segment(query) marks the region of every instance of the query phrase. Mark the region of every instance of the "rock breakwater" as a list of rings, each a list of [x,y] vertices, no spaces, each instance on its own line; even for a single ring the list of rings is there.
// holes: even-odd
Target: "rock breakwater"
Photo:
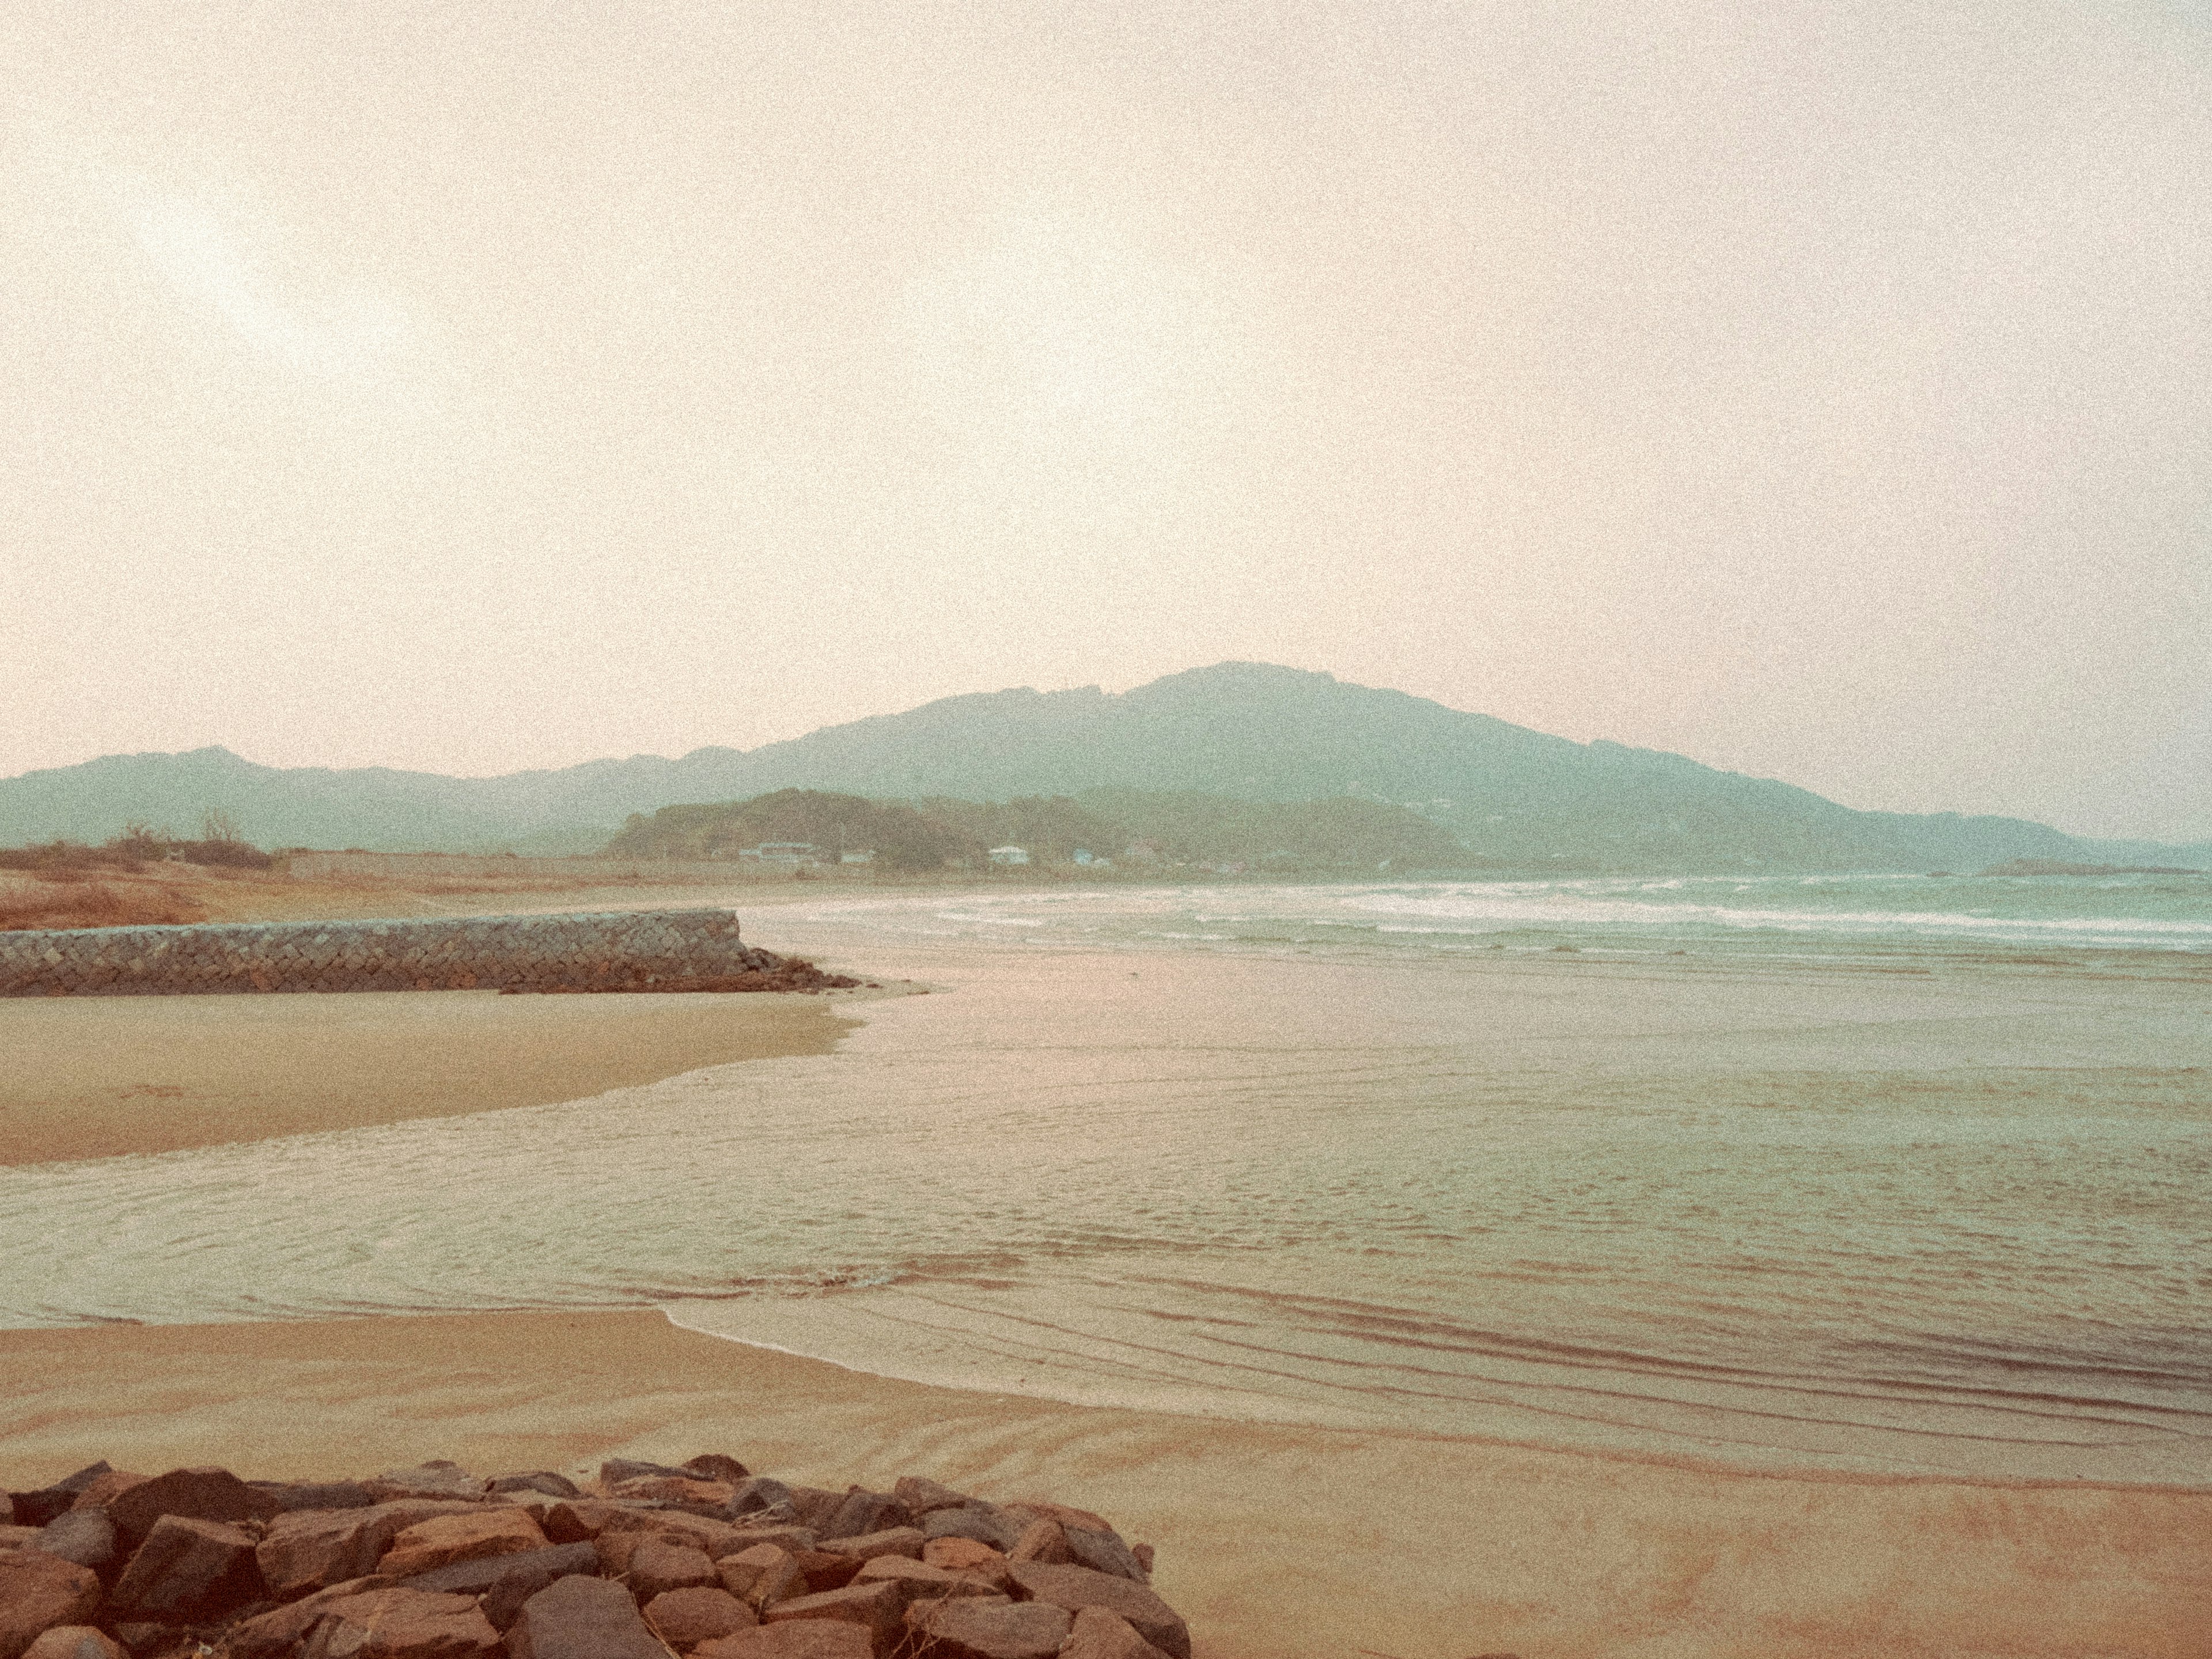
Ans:
[[[589,1490],[552,1471],[478,1476],[442,1461],[355,1481],[253,1482],[218,1468],[176,1469],[151,1478],[98,1463],[50,1487],[0,1495],[0,1659],[1192,1659],[1186,1622],[1151,1589],[1152,1552],[1091,1511],[1044,1500],[992,1502],[911,1475],[888,1491],[817,1489],[755,1474],[732,1458],[710,1454],[675,1467],[622,1460],[606,1462]]]
[[[854,983],[741,943],[738,920],[726,909],[322,922],[144,927],[0,933],[0,996],[124,995],[471,989],[526,991],[814,989]]]

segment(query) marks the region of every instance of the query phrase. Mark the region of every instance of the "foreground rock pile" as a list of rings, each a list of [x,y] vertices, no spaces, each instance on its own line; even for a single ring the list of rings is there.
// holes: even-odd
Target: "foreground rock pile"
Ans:
[[[210,1654],[240,1659],[1192,1659],[1186,1624],[1149,1586],[1151,1553],[1091,1512],[1043,1501],[994,1504],[910,1476],[889,1492],[812,1489],[754,1475],[732,1459],[712,1454],[678,1467],[610,1461],[590,1493],[556,1473],[479,1477],[439,1462],[358,1482],[248,1482],[219,1468],[180,1469],[150,1478],[97,1464],[47,1489],[0,1495],[0,1659],[148,1659]]]

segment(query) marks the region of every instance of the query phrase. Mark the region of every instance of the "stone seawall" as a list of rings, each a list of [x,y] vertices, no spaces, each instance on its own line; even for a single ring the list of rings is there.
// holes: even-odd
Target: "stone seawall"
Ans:
[[[780,958],[741,945],[738,918],[724,908],[666,911],[356,921],[153,927],[0,933],[0,996],[106,995],[465,989],[613,988],[714,979],[777,967]]]

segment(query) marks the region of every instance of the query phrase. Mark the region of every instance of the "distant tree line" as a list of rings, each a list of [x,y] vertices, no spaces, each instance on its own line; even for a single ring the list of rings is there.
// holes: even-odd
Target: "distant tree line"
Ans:
[[[666,806],[651,815],[634,814],[604,852],[608,857],[702,860],[732,859],[766,842],[807,842],[827,860],[866,851],[884,868],[903,873],[982,867],[991,848],[1023,847],[1037,865],[1070,865],[1079,853],[1140,867],[1241,865],[1255,871],[1456,870],[1485,865],[1443,828],[1401,806],[1347,797],[1297,802],[1251,802],[1201,794],[1112,790],[982,803],[945,797],[886,800],[813,790],[786,789],[742,801]]]
[[[97,846],[64,839],[15,848],[0,848],[0,868],[33,871],[109,870],[133,872],[154,863],[180,862],[204,866],[260,869],[270,867],[273,857],[246,841],[234,818],[226,811],[210,809],[204,816],[198,839],[180,838],[167,828],[156,830],[141,823],[131,823],[120,834]]]

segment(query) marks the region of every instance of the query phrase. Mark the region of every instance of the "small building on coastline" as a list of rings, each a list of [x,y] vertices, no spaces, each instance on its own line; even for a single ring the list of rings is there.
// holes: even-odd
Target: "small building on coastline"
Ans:
[[[987,856],[994,866],[1027,866],[1032,861],[1029,850],[1018,846],[1009,845],[990,849]]]

